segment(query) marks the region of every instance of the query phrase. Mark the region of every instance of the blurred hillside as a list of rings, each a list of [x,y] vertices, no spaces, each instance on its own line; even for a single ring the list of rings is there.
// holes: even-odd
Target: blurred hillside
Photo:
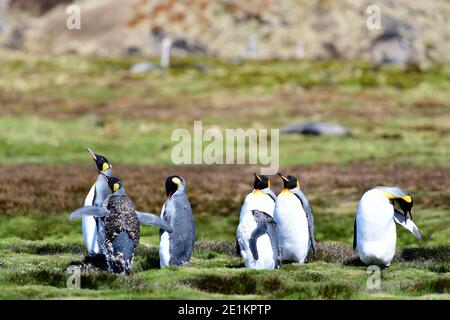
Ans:
[[[394,0],[375,1],[283,0],[219,0],[215,1],[201,0],[43,0],[28,1],[24,0],[0,0],[0,43],[4,50],[18,50],[35,54],[61,54],[70,53],[86,55],[159,55],[162,38],[169,37],[173,42],[173,54],[179,55],[192,54],[210,54],[227,59],[253,58],[258,59],[371,59],[377,63],[385,61],[398,62],[418,62],[422,65],[450,62],[450,2],[444,0],[422,1]],[[81,30],[66,29],[67,6],[73,3],[81,7]],[[369,30],[366,25],[368,7],[373,4],[378,5],[381,11],[381,29]]]

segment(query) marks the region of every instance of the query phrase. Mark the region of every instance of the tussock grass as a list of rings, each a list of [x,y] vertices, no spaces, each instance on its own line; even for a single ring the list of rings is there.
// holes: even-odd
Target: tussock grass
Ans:
[[[347,261],[355,259],[357,256],[356,252],[347,245],[343,243],[327,243],[317,242],[316,249],[316,253],[309,252],[308,261],[313,262],[319,261],[333,263],[343,263]]]
[[[440,277],[436,279],[423,281],[424,280],[417,281],[412,284],[405,285],[402,289],[403,290],[414,295],[428,294],[432,293],[445,294],[450,293],[450,277]]]
[[[444,262],[450,262],[450,246],[438,246],[440,247],[428,248],[405,248],[401,250],[399,254],[395,257],[395,261],[421,261]]]
[[[39,255],[55,255],[65,253],[76,253],[80,254],[85,252],[85,247],[80,244],[67,244],[45,243],[40,243],[18,244],[6,244],[2,243],[4,244],[0,244],[0,250],[4,250],[9,251],[16,253],[23,253]]]
[[[196,241],[195,252],[198,255],[207,256],[212,253],[221,254],[227,255],[231,257],[237,257],[236,247],[236,243],[232,241],[222,241],[206,240]]]

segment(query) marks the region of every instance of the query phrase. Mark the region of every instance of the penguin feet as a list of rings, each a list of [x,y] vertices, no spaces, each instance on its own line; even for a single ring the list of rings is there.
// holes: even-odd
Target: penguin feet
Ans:
[[[103,254],[96,254],[92,255],[89,255],[84,258],[83,263],[84,264],[94,266],[92,267],[97,268],[103,270],[107,270],[108,266],[106,260],[106,256]]]
[[[188,261],[183,261],[180,266],[181,267],[185,268],[189,268],[191,265],[192,264]]]

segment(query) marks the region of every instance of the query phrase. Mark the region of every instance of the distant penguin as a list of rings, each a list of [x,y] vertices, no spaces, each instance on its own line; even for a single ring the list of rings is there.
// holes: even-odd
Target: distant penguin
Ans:
[[[101,238],[104,219],[91,216],[84,216],[82,219],[82,228],[83,238],[87,251],[88,255],[102,254],[102,244],[104,239]],[[84,206],[101,206],[103,202],[111,192],[107,183],[100,173],[99,174],[96,181],[91,188],[84,202]],[[112,167],[109,161],[103,156],[97,154],[88,148],[86,150],[90,153],[97,166],[98,171],[110,177],[112,173]]]
[[[252,233],[250,241],[250,249],[254,260],[258,262],[261,256],[263,260],[257,265],[259,269],[278,269],[281,265],[281,259],[278,240],[277,228],[276,223],[273,217],[264,212],[257,210],[253,210],[252,213],[257,225],[256,229]],[[259,240],[264,236],[267,235],[272,246],[269,249],[264,242]],[[271,255],[272,259],[267,258]]]
[[[140,238],[140,224],[151,225],[164,229],[166,232],[171,233],[172,229],[167,223],[157,216],[153,214],[136,211],[134,205],[128,196],[126,195],[124,187],[120,180],[114,177],[102,175],[113,193],[104,200],[101,207],[95,206],[87,206],[77,209],[70,215],[69,220],[72,221],[79,218],[90,216],[104,219],[104,224],[102,236],[103,241],[101,247],[105,255],[108,268],[108,272],[119,274],[129,274],[131,270],[134,253]]]
[[[300,183],[296,178],[290,175],[286,176],[278,174],[283,179],[284,188],[282,192],[278,195],[274,212],[274,218],[277,224],[278,230],[278,238],[280,246],[282,261],[290,261],[298,263],[304,263],[310,248],[315,252],[314,223],[314,217],[313,210],[306,197],[300,189]]]
[[[354,227],[354,236],[353,249],[357,248],[359,256],[362,262],[368,265],[372,264],[387,267],[389,266],[394,256],[396,247],[396,229],[395,222],[401,225],[412,233],[420,240],[422,237],[419,230],[412,220],[411,211],[413,205],[413,201],[412,197],[399,187],[393,187],[377,186],[363,194],[358,206]],[[399,205],[403,213],[397,210],[394,206],[395,202]],[[408,212],[411,217],[411,219],[408,218]]]
[[[185,193],[186,181],[180,176],[173,175],[167,178],[165,184],[167,199],[161,210],[161,218],[170,225],[173,231],[170,235],[166,230],[160,230],[160,246],[159,250],[160,262],[160,267],[171,266],[188,266],[194,249],[196,232],[194,220],[191,207]]]
[[[276,197],[270,188],[270,181],[268,177],[254,173],[255,177],[254,184],[254,190],[246,196],[240,212],[240,220],[236,234],[237,238],[236,249],[238,254],[241,255],[247,268],[258,269],[265,269],[268,261],[273,261],[272,250],[272,246],[268,235],[266,234],[261,236],[258,242],[259,246],[266,249],[261,251],[259,255],[259,259],[256,261],[251,253],[250,245],[250,241],[253,231],[257,228],[257,224],[252,213],[253,209],[264,212],[272,217],[275,206],[275,201]]]

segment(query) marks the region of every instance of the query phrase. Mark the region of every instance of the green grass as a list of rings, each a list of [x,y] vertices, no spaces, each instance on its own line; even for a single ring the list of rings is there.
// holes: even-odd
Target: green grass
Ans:
[[[450,162],[449,113],[449,77],[444,67],[436,66],[424,71],[412,68],[388,67],[377,71],[364,62],[324,62],[268,61],[239,64],[218,61],[210,58],[187,58],[175,60],[173,67],[168,71],[159,71],[142,75],[129,75],[128,68],[137,61],[135,57],[126,59],[60,57],[52,58],[7,59],[0,64],[0,97],[6,114],[0,117],[0,163],[59,163],[78,162],[86,158],[82,147],[89,146],[108,154],[117,163],[170,164],[170,150],[176,143],[171,141],[171,132],[178,127],[193,131],[193,120],[202,120],[205,126],[215,126],[223,131],[227,128],[279,128],[294,121],[321,120],[341,123],[353,131],[355,138],[312,138],[297,136],[281,136],[280,146],[281,164],[312,164],[332,158],[332,163],[347,163],[352,160],[396,161],[406,163],[447,166]],[[267,98],[274,101],[259,107],[258,99],[247,112],[247,103],[241,97]],[[207,73],[196,68],[197,63],[210,66]],[[304,100],[311,94],[318,97],[318,102]],[[205,105],[200,113],[194,112],[198,104]],[[308,112],[308,108],[317,108],[316,114]],[[211,107],[212,100],[219,108]],[[228,108],[231,112],[223,113]],[[330,93],[336,97],[329,98]]]
[[[314,120],[337,122],[348,127],[353,133],[353,137],[311,137],[288,135],[280,137],[280,166],[334,164],[351,167],[366,163],[377,165],[414,166],[418,170],[435,166],[450,168],[450,81],[445,66],[433,66],[428,69],[389,67],[377,70],[364,62],[260,61],[245,61],[241,64],[216,60],[211,57],[174,59],[171,70],[134,75],[127,71],[137,58],[26,57],[3,60],[0,65],[0,165],[55,164],[92,164],[83,147],[89,147],[108,157],[116,168],[124,164],[171,165],[170,152],[175,143],[171,141],[171,134],[176,127],[193,131],[193,120],[203,120],[203,128],[215,127],[223,131],[228,128],[279,128],[292,122]],[[132,276],[117,276],[89,268],[82,276],[82,290],[66,289],[67,266],[81,264],[84,258],[80,223],[69,223],[67,209],[62,198],[55,202],[66,211],[47,210],[37,207],[25,212],[8,207],[10,199],[0,198],[0,204],[9,211],[0,214],[0,299],[147,299],[201,299],[205,298],[238,299],[449,299],[450,278],[449,247],[450,242],[448,189],[426,180],[427,188],[414,181],[415,221],[425,237],[420,243],[408,231],[398,229],[397,255],[391,267],[382,271],[381,290],[368,290],[366,268],[355,263],[356,253],[351,250],[353,221],[361,186],[338,188],[332,192],[308,192],[316,213],[316,236],[321,248],[305,265],[284,264],[280,270],[270,271],[246,270],[239,258],[232,254],[240,204],[244,196],[231,192],[232,199],[192,192],[190,196],[197,225],[197,245],[190,269],[158,268],[158,230],[143,226]],[[198,63],[208,66],[207,72],[199,70]],[[326,179],[347,179],[332,175]]]
[[[141,227],[142,235],[131,276],[114,276],[98,270],[88,269],[81,276],[81,290],[67,289],[66,282],[69,275],[66,271],[69,265],[80,265],[84,257],[84,247],[81,237],[81,224],[67,222],[67,214],[21,214],[13,216],[0,216],[0,298],[8,299],[75,298],[116,299],[253,299],[449,299],[450,281],[448,210],[422,210],[415,220],[424,235],[423,241],[419,242],[407,231],[399,227],[397,244],[399,251],[391,267],[382,271],[381,289],[366,289],[367,278],[366,267],[356,264],[356,252],[351,250],[354,213],[348,212],[346,204],[335,212],[331,208],[316,206],[316,238],[320,242],[318,253],[309,257],[310,262],[303,265],[284,264],[280,270],[270,271],[246,270],[240,258],[234,255],[234,234],[238,217],[217,217],[211,216],[197,218],[197,245],[190,268],[173,268],[159,269],[158,244],[158,230],[150,227]]]
[[[381,272],[381,289],[368,289],[366,267],[347,265],[339,262],[315,261],[302,265],[287,264],[277,271],[265,271],[245,270],[239,258],[227,254],[232,243],[199,242],[190,268],[157,268],[158,258],[157,247],[142,246],[138,249],[132,276],[117,276],[94,270],[86,270],[81,273],[81,289],[68,289],[66,284],[69,274],[66,270],[68,266],[80,264],[83,257],[82,246],[54,244],[50,245],[38,245],[34,242],[22,242],[22,245],[1,245],[0,260],[2,264],[0,269],[1,291],[0,298],[14,299],[33,298],[53,298],[60,299],[81,297],[86,298],[119,299],[149,298],[154,299],[200,299],[204,298],[237,299],[263,298],[268,299],[355,299],[378,298],[390,299],[433,298],[449,298],[450,280],[448,273],[450,266],[448,261],[436,261],[432,264],[426,261],[412,263],[408,262],[396,262],[392,267]],[[334,251],[333,247],[322,247],[323,251]]]
[[[0,163],[5,164],[30,163],[57,163],[84,162],[88,160],[84,147],[88,146],[110,157],[115,163],[134,164],[171,164],[171,150],[179,142],[171,140],[172,131],[178,128],[185,128],[190,131],[193,139],[193,123],[171,123],[164,125],[158,121],[144,120],[106,120],[106,124],[100,127],[94,127],[85,119],[80,119],[64,121],[25,116],[20,118],[12,117],[1,117],[0,122]],[[450,165],[450,135],[441,136],[436,132],[425,132],[416,130],[412,125],[431,126],[439,125],[439,120],[416,116],[388,120],[382,128],[369,132],[359,125],[346,121],[356,137],[307,137],[292,135],[280,137],[280,165],[307,165],[324,162],[345,164],[351,161],[377,161],[384,163],[390,162],[446,166]],[[223,134],[232,124],[221,124]],[[217,123],[225,123],[217,118]],[[209,143],[203,142],[204,148]]]

